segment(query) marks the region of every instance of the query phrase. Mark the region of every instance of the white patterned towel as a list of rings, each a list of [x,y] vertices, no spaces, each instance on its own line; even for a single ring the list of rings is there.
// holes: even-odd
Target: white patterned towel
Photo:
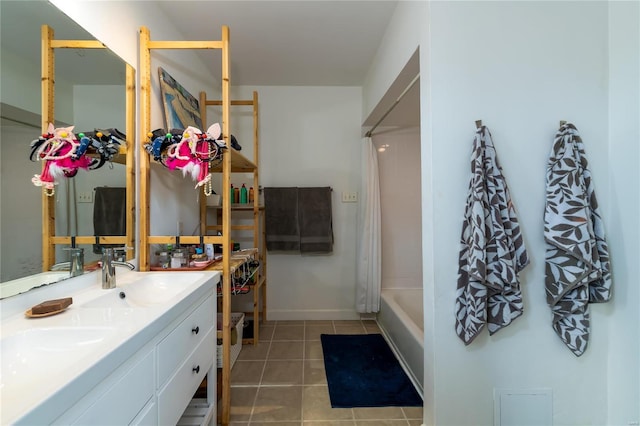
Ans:
[[[529,262],[515,211],[506,182],[499,164],[490,133],[486,126],[481,126],[476,133],[471,161],[471,177],[461,237],[461,248],[459,256],[459,273],[457,286],[455,310],[456,316],[456,333],[466,345],[470,344],[487,323],[490,335],[509,324],[523,313],[523,303],[518,274]]]
[[[547,168],[546,183],[546,203],[544,219],[544,233],[546,245],[546,268],[545,278],[547,301],[553,312],[553,327],[557,334],[576,356],[583,355],[588,343],[590,324],[589,303],[607,302],[610,298],[612,285],[608,249],[603,226],[582,141],[574,124],[566,123],[561,126],[556,135]]]

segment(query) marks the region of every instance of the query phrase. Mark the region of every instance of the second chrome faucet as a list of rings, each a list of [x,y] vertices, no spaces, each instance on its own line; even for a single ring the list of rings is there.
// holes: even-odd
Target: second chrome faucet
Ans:
[[[115,255],[117,250],[121,250],[121,248],[110,248],[102,247],[102,289],[112,289],[116,287],[116,272],[115,267],[120,266],[125,267],[131,270],[135,269],[134,265],[128,262],[115,260]]]

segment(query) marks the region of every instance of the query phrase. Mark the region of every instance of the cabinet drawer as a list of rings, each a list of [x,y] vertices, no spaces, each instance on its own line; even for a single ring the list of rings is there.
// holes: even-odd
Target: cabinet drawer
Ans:
[[[161,387],[179,365],[194,349],[202,340],[207,331],[214,325],[215,300],[209,296],[205,301],[196,308],[193,313],[184,320],[163,340],[158,344],[158,386]]]
[[[215,339],[214,328],[212,327],[204,332],[203,340],[193,353],[180,366],[175,372],[168,382],[165,387],[161,389],[158,395],[158,416],[159,424],[175,424],[181,417],[183,412],[191,400],[196,390],[213,364],[215,349]]]
[[[72,424],[81,425],[121,425],[128,424],[137,416],[140,411],[154,395],[153,376],[154,362],[152,350],[147,355],[122,376],[116,383],[97,399],[79,419]]]

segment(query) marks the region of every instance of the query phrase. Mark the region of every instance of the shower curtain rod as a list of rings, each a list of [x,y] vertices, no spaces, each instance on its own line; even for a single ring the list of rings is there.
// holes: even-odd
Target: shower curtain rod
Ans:
[[[420,77],[419,73],[409,84],[403,91],[389,108],[378,121],[374,124],[370,130],[366,132],[365,137],[371,137],[373,132],[382,122],[388,115],[397,105],[405,95],[413,86],[417,82]]]

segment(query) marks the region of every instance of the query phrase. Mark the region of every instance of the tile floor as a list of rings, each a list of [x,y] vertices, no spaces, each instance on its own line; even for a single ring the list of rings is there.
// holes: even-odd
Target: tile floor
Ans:
[[[244,345],[232,370],[231,379],[231,407],[230,420],[232,426],[274,426],[278,425],[287,426],[418,426],[422,423],[422,407],[348,408],[331,408],[325,374],[320,334],[345,334],[380,333],[376,321],[270,321],[261,326],[258,346]]]

